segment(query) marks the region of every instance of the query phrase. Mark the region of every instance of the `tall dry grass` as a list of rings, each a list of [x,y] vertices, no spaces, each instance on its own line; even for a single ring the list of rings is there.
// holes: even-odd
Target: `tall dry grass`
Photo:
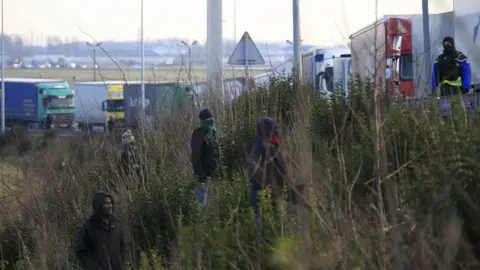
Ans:
[[[340,89],[329,98],[312,93],[310,87],[298,84],[290,78],[273,78],[268,89],[261,86],[223,105],[212,106],[221,135],[222,159],[222,178],[215,187],[206,208],[201,208],[194,199],[194,183],[189,161],[189,137],[197,124],[197,109],[179,110],[170,118],[163,118],[156,130],[136,134],[147,181],[143,187],[134,176],[123,176],[118,169],[120,147],[117,136],[88,134],[81,138],[58,137],[53,132],[44,137],[33,140],[17,128],[2,139],[3,153],[16,153],[14,159],[3,159],[20,167],[24,177],[22,184],[0,200],[0,269],[77,269],[74,253],[76,233],[91,213],[91,194],[100,189],[113,193],[116,200],[116,213],[127,225],[131,261],[135,269],[448,269],[474,261],[474,251],[467,240],[475,239],[476,235],[478,193],[480,129],[458,103],[451,118],[439,118],[435,104],[421,111],[405,109],[390,110],[382,93],[357,81],[352,82],[348,99]],[[307,188],[303,194],[309,205],[307,216],[295,214],[287,203],[281,208],[270,202],[266,190],[262,202],[262,242],[258,245],[253,216],[249,203],[249,186],[245,171],[246,156],[254,139],[256,120],[262,116],[273,116],[281,125],[282,142],[280,148],[287,161],[289,180],[292,184],[305,184]]]

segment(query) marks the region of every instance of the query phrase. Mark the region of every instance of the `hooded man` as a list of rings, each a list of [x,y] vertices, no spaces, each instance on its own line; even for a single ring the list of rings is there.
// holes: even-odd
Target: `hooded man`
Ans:
[[[215,182],[219,175],[219,166],[220,152],[216,129],[214,123],[214,119],[212,114],[208,109],[204,109],[199,113],[200,127],[194,130],[191,137],[191,161],[194,173],[197,179],[198,183],[196,191],[197,198],[200,203],[205,206],[207,202],[209,179],[213,182]]]
[[[443,39],[442,45],[444,49],[442,54],[438,56],[433,65],[432,80],[432,92],[435,92],[437,86],[441,84],[440,96],[448,96],[458,94],[461,89],[461,93],[468,93],[471,86],[471,67],[467,56],[461,52],[456,50],[454,38],[448,36]]]
[[[258,192],[269,187],[272,189],[272,199],[279,201],[285,199],[289,200],[294,205],[302,206],[305,210],[308,204],[302,195],[304,187],[304,185],[296,185],[293,189],[291,184],[287,181],[287,174],[286,165],[282,156],[278,149],[280,142],[279,131],[276,123],[271,117],[263,117],[257,121],[256,132],[256,140],[251,150],[248,162],[248,177],[251,185],[250,202],[255,214],[255,220],[258,232],[259,215]],[[284,188],[287,187],[288,193],[284,198]]]
[[[123,227],[118,219],[113,216],[114,206],[114,201],[111,195],[104,192],[98,192],[93,195],[92,203],[93,213],[89,220],[84,225],[79,232],[76,245],[76,257],[79,262],[81,267],[86,270],[121,270],[125,269],[126,255],[127,248],[123,231]]]
[[[283,157],[278,150],[280,140],[277,125],[275,121],[267,116],[257,121],[256,132],[256,140],[251,150],[248,162],[248,176],[251,186],[250,202],[254,210],[256,217],[256,221],[258,221],[258,192],[268,187],[272,187],[272,195],[273,199],[281,199],[282,197],[284,185],[287,184],[286,177],[287,173]]]

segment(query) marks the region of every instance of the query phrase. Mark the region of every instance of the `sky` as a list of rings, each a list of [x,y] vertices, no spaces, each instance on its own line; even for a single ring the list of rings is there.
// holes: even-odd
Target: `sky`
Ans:
[[[88,41],[92,39],[86,33],[98,40],[138,40],[141,17],[140,0],[8,0],[4,2],[5,14],[5,33],[20,35],[39,44],[41,36],[58,36]],[[304,44],[319,45],[346,44],[351,33],[375,21],[375,0],[300,0],[301,34]],[[240,39],[243,32],[248,31],[254,40],[269,41],[278,41],[293,40],[292,21],[292,0],[223,0],[223,39]],[[144,0],[144,35],[146,40],[152,40],[171,37],[179,37],[204,42],[206,38],[206,11],[207,0]],[[378,17],[385,14],[410,14],[421,13],[421,0],[378,0]],[[452,0],[430,0],[430,12],[434,13],[452,10]],[[236,37],[234,33],[234,11],[236,15]]]

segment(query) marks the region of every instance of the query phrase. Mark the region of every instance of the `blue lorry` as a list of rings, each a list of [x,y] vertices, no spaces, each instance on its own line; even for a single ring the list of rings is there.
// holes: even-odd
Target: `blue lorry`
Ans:
[[[75,114],[75,109],[74,90],[70,88],[68,82],[59,80],[30,78],[5,78],[5,121],[7,126],[11,126],[17,124],[23,125],[29,128],[34,128],[45,127],[45,123],[47,116],[51,116],[53,120],[53,124],[58,127],[71,127],[73,123]]]

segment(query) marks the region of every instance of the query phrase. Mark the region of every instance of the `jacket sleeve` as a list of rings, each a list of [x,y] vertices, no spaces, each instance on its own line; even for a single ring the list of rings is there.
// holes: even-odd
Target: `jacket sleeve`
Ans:
[[[201,158],[202,158],[204,139],[204,135],[203,133],[198,131],[194,131],[192,134],[191,141],[191,161],[193,169],[195,175],[201,178],[205,178],[205,173],[203,170]]]
[[[101,267],[94,262],[90,256],[91,246],[92,240],[91,242],[90,236],[87,229],[88,225],[88,223],[87,222],[80,230],[77,237],[76,246],[76,257],[79,262],[80,266],[84,269],[101,269]]]
[[[126,264],[130,263],[130,259],[128,249],[128,242],[126,238],[125,229],[126,228],[122,225],[124,224],[120,224],[120,248],[122,256],[123,262]]]
[[[248,166],[248,177],[250,182],[259,184],[263,187],[265,181],[264,176],[264,169],[265,171],[264,164],[264,148],[260,146],[254,145],[250,153],[247,164]]]
[[[434,93],[436,89],[438,82],[438,77],[437,79],[438,73],[438,69],[437,62],[438,58],[434,61],[432,73],[431,75],[431,79],[432,93]]]
[[[465,54],[463,54],[463,53],[459,55],[458,60],[457,60],[461,69],[462,79],[462,89],[470,89],[471,83],[471,66],[468,59]]]
[[[273,159],[272,161],[275,166],[274,167],[275,169],[274,174],[275,180],[279,186],[279,187],[283,188],[285,184],[289,184],[287,181],[287,171],[283,157],[281,153],[276,149],[274,149],[273,152]]]

